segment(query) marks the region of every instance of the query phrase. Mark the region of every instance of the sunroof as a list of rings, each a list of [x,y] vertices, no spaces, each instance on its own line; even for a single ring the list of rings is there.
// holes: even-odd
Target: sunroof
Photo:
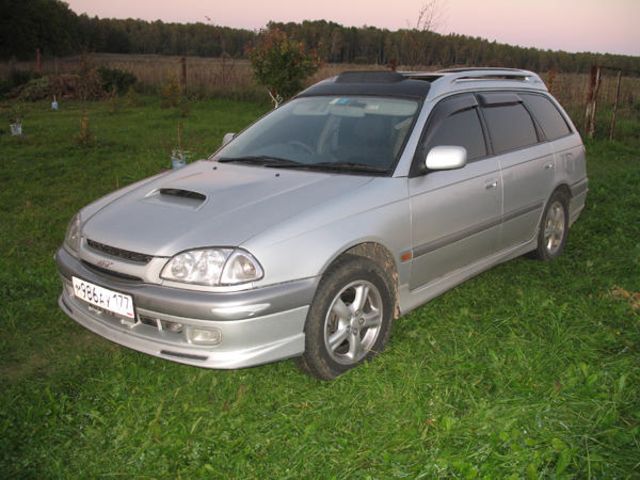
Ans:
[[[404,77],[410,79],[415,80],[419,80],[428,82],[432,82],[439,79],[443,76],[439,74],[417,74],[405,73]]]
[[[390,71],[348,71],[339,74],[336,79],[336,83],[395,83],[404,80],[404,76],[396,72]]]
[[[369,95],[375,96],[425,98],[432,82],[425,81],[425,77],[410,78],[404,72],[382,71],[351,71],[342,73],[335,77],[316,83],[299,94],[298,97],[323,95],[353,96],[358,95],[365,96]]]

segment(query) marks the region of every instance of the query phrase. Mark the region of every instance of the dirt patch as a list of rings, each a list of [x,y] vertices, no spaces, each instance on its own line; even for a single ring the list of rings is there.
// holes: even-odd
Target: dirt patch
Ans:
[[[626,301],[631,307],[634,312],[640,312],[640,292],[630,292],[621,287],[615,286],[611,289],[610,293],[613,298],[620,299]]]

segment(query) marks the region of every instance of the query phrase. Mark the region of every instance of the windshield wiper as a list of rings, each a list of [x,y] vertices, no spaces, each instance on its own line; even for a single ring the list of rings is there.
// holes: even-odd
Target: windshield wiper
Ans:
[[[378,167],[361,163],[353,162],[319,162],[321,163],[305,164],[303,167],[318,169],[340,171],[347,171],[371,173],[384,174],[388,172],[387,168]]]
[[[218,158],[218,162],[225,163],[235,162],[277,168],[289,168],[315,170],[330,171],[344,171],[368,173],[372,173],[380,175],[388,173],[388,169],[355,162],[330,162],[308,163],[297,162],[293,160],[265,155],[255,155],[257,156],[229,157]]]
[[[221,163],[245,163],[255,165],[261,165],[269,167],[276,167],[280,166],[284,167],[293,166],[303,166],[305,165],[293,160],[277,157],[265,155],[256,155],[254,156],[246,156],[234,158],[235,157],[224,157],[216,160]]]

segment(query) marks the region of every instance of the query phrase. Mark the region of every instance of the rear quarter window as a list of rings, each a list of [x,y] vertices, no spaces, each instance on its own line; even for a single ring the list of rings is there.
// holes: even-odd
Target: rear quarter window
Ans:
[[[570,128],[562,115],[550,99],[542,95],[528,94],[520,94],[529,109],[539,124],[548,140],[555,140],[571,133]]]
[[[495,153],[498,154],[512,150],[536,144],[538,140],[532,117],[521,102],[503,105],[492,105],[483,107],[483,112],[489,131]]]

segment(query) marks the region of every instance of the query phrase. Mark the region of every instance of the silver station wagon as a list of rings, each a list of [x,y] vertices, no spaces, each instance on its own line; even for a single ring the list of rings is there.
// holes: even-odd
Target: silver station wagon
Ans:
[[[110,194],[81,209],[72,220],[56,259],[63,287],[58,303],[66,314],[95,333],[127,347],[173,361],[209,368],[240,368],[293,357],[304,371],[323,379],[332,379],[382,351],[389,337],[393,320],[492,266],[524,254],[550,261],[562,253],[570,226],[584,209],[587,187],[584,146],[572,122],[535,73],[519,70],[486,68],[429,72],[346,72],[312,86],[236,135],[227,134],[223,146],[210,158],[144,180]]]

